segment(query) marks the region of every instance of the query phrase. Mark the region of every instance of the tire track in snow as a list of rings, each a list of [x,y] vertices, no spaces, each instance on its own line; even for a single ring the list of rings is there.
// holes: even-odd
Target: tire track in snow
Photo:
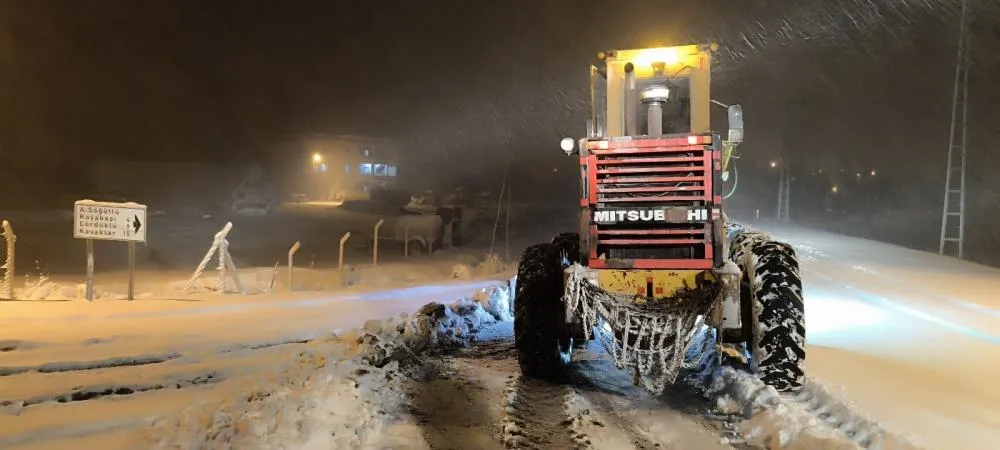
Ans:
[[[917,448],[916,446],[886,431],[882,426],[866,417],[829,393],[824,387],[808,377],[801,390],[793,394],[783,394],[782,398],[787,401],[793,403],[826,426],[842,434],[855,444],[866,450],[884,449],[888,448],[897,449]]]
[[[647,435],[636,428],[636,421],[622,412],[636,409],[636,399],[628,392],[633,386],[626,387],[624,390],[617,386],[608,386],[607,377],[612,376],[617,371],[609,362],[598,358],[587,361],[578,361],[574,364],[571,379],[574,385],[578,387],[580,394],[589,402],[597,407],[597,411],[612,422],[621,432],[620,439],[626,439],[635,449],[655,449],[664,447],[652,440]],[[604,378],[603,382],[591,378],[592,374]],[[592,358],[597,355],[585,355]]]
[[[915,450],[921,448],[900,436],[890,433],[877,423],[869,419],[846,403],[834,397],[824,387],[808,377],[798,392],[780,394],[751,375],[729,366],[717,370],[710,396],[715,399],[718,409],[730,417],[728,421],[733,424],[740,442],[755,448],[845,448],[871,450]]]
[[[586,450],[590,448],[587,436],[573,429],[574,418],[569,412],[569,404],[574,394],[570,387],[517,375],[509,381],[505,394],[506,400],[505,409],[506,415],[502,421],[502,437],[505,447],[515,449],[553,449],[558,448]]]
[[[583,396],[593,404],[599,407],[599,411],[605,416],[611,419],[616,427],[621,430],[625,437],[631,444],[634,448],[644,450],[662,448],[661,446],[650,439],[643,433],[637,430],[634,423],[627,417],[620,412],[619,408],[612,404],[611,400],[604,395],[593,393],[588,393]]]
[[[556,384],[519,375],[516,360],[516,351],[510,338],[477,342],[467,351],[461,353],[461,357],[468,359],[470,363],[486,365],[491,360],[499,364],[506,379],[502,395],[502,417],[499,422],[500,442],[504,447],[514,449],[572,449],[589,450],[586,435],[578,431],[572,424],[579,419],[570,413],[569,408],[575,394],[570,386]]]
[[[453,358],[445,357],[440,359],[435,358],[423,362],[416,374],[410,375],[419,382],[409,384],[406,390],[408,411],[416,421],[424,440],[431,449],[491,448],[491,444],[495,444],[490,427],[489,410],[490,406],[482,383],[464,372]]]
[[[694,405],[688,398],[664,400],[648,396],[632,385],[630,377],[624,372],[616,369],[603,353],[581,349],[564,384],[556,384],[521,376],[516,361],[516,350],[509,339],[476,343],[464,353],[466,371],[470,377],[487,376],[479,367],[491,365],[494,375],[504,377],[501,405],[503,416],[499,421],[500,441],[506,448],[525,449],[612,449],[733,448],[719,443],[722,436],[717,427],[697,411],[702,404]],[[677,406],[678,401],[689,407]]]
[[[71,403],[95,400],[107,397],[120,397],[142,393],[174,389],[178,390],[219,383],[226,380],[230,374],[225,370],[206,370],[194,373],[166,373],[142,382],[127,383],[111,381],[103,383],[75,387],[71,390],[60,392],[51,392],[26,398],[0,398],[0,413],[16,413],[26,408],[47,403]],[[193,350],[189,353],[176,351],[158,354],[133,355],[85,361],[62,361],[50,362],[34,366],[14,366],[0,367],[0,377],[29,377],[33,374],[66,374],[77,372],[108,370],[126,371],[143,366],[158,365],[175,362],[181,362],[183,367],[186,357],[194,361],[202,360],[207,356]],[[244,353],[252,353],[273,348],[279,346],[311,343],[314,338],[294,337],[270,341],[235,343],[208,351],[209,356]]]

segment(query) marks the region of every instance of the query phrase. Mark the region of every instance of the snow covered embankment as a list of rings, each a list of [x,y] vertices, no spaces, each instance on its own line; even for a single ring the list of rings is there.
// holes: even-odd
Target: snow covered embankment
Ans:
[[[478,291],[472,299],[463,299],[449,305],[428,303],[415,313],[381,321],[371,319],[363,327],[316,341],[294,361],[265,379],[250,376],[244,380],[243,397],[209,400],[192,406],[180,414],[156,421],[147,440],[150,448],[351,448],[420,447],[414,443],[423,441],[418,427],[403,410],[406,404],[403,382],[411,370],[418,370],[418,357],[469,344],[476,331],[499,320],[511,320],[508,288],[495,287]]]

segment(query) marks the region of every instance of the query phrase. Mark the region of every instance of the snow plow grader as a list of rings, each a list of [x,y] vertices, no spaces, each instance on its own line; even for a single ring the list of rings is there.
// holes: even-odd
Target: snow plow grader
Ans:
[[[564,138],[560,146],[567,155],[579,157],[581,186],[579,230],[558,235],[552,241],[528,247],[521,257],[517,274],[515,302],[515,344],[520,370],[525,376],[560,380],[571,365],[573,349],[582,341],[599,340],[620,369],[633,369],[635,383],[657,395],[677,380],[696,335],[712,337],[708,348],[729,345],[743,348],[749,370],[779,391],[794,391],[802,385],[805,342],[804,311],[798,265],[793,248],[764,233],[728,222],[722,209],[724,184],[729,178],[729,161],[744,132],[741,106],[727,106],[712,100],[709,91],[712,54],[716,44],[600,52],[601,63],[591,67],[591,111],[585,139]],[[710,129],[710,109],[713,103],[728,108],[729,128],[726,138]]]

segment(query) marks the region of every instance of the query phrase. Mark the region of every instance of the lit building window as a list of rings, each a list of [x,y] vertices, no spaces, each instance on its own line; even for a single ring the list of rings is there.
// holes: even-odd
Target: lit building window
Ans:
[[[361,163],[359,166],[359,173],[362,175],[371,175],[372,173],[372,164],[368,163]]]
[[[344,172],[346,173],[350,173],[351,164],[345,164],[344,167]]]
[[[374,174],[377,176],[386,176],[386,165],[384,164],[375,164],[374,167]]]
[[[387,168],[387,175],[391,177],[395,177],[397,175],[397,171],[396,166],[392,165],[388,165]]]
[[[371,152],[369,148],[363,148],[362,151],[363,156],[368,157],[372,156],[371,155]]]
[[[314,166],[316,171],[319,172],[325,173],[328,171],[328,167],[326,163],[321,163]]]

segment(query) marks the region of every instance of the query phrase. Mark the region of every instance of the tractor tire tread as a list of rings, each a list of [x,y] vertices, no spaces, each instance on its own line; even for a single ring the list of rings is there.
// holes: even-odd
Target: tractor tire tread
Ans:
[[[530,246],[523,252],[518,268],[514,309],[514,330],[518,364],[523,375],[543,379],[557,379],[563,376],[570,364],[572,348],[565,321],[566,312],[562,300],[564,287],[562,275],[561,250],[557,245],[548,243]]]
[[[744,273],[751,273],[745,265],[747,255],[755,278],[749,283],[755,301],[753,308],[756,327],[753,331],[751,346],[760,380],[780,392],[797,391],[804,381],[805,343],[806,334],[802,285],[799,266],[794,249],[788,244],[768,239],[743,242],[751,236],[735,236],[732,258]]]

